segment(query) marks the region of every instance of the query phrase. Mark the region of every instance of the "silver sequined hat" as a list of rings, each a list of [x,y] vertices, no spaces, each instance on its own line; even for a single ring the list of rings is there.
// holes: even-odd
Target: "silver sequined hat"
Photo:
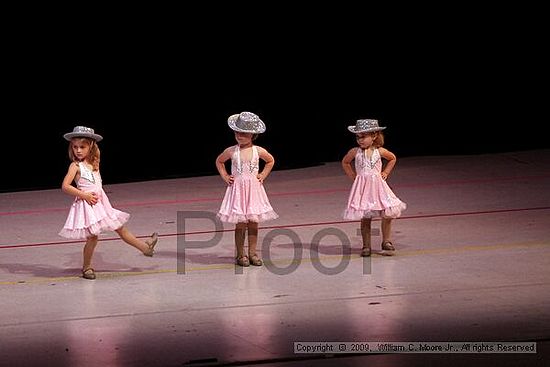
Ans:
[[[249,112],[241,112],[240,114],[236,114],[232,115],[228,118],[228,124],[231,129],[238,132],[250,133],[255,134],[259,134],[265,132],[266,128],[264,123],[256,114]]]
[[[100,141],[104,138],[100,135],[94,133],[94,129],[83,126],[75,126],[72,132],[63,135],[65,139],[69,141],[73,138],[80,137],[90,138],[98,142]]]
[[[356,133],[373,132],[382,130],[386,128],[387,127],[380,127],[378,124],[378,120],[374,119],[360,119],[359,121],[358,119],[355,126],[348,126],[348,130],[352,132],[352,133]]]

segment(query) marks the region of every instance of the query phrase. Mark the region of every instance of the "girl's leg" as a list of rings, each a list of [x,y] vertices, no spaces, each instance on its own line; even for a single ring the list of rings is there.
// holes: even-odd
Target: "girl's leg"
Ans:
[[[251,264],[257,266],[261,266],[263,263],[259,256],[257,255],[256,251],[257,247],[258,231],[258,222],[248,222],[248,253]]]
[[[87,238],[83,251],[83,271],[87,269],[91,268],[92,257],[96,246],[98,242],[98,237],[96,236],[92,236]]]
[[[92,279],[90,280],[96,279],[94,270],[91,265],[93,254],[96,246],[98,242],[98,236],[92,236],[87,238],[83,251],[83,261],[82,274],[85,279]]]
[[[158,239],[158,236],[156,232],[152,234],[151,238],[146,241],[143,241],[135,237],[127,228],[123,226],[116,231],[122,240],[127,243],[141,251],[144,255],[148,256],[152,256],[154,251],[154,247]]]
[[[246,231],[247,223],[238,223],[236,224],[234,236],[237,255],[236,256],[237,260],[237,264],[243,266],[249,266],[249,260],[245,255],[244,246]]]
[[[361,228],[360,226],[363,245],[361,253],[361,256],[366,257],[370,256],[371,254],[371,226],[372,218],[362,218],[361,221]]]
[[[381,226],[382,232],[382,250],[387,251],[395,251],[395,249],[391,241],[391,232],[392,222],[393,218],[382,218],[382,222]]]

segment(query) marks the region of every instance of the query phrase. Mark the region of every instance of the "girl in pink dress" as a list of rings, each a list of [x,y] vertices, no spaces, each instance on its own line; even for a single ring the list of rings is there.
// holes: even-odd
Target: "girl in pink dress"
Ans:
[[[217,215],[221,221],[235,224],[236,263],[241,266],[247,266],[251,265],[259,266],[263,263],[256,251],[258,232],[258,223],[279,217],[274,211],[268,199],[263,183],[271,171],[274,165],[274,157],[265,149],[253,144],[253,140],[266,129],[263,121],[255,114],[248,112],[243,112],[228,117],[228,125],[234,132],[237,145],[226,148],[216,159],[216,166],[221,177],[228,185],[219,211]],[[248,256],[245,255],[244,244],[247,230],[248,232]],[[228,174],[225,165],[227,160],[231,160],[231,174]],[[259,173],[259,158],[265,162],[263,170]]]
[[[59,232],[60,236],[71,239],[85,239],[86,241],[83,251],[83,261],[82,276],[86,279],[96,279],[95,272],[91,265],[92,257],[98,241],[98,235],[104,231],[116,231],[122,240],[138,249],[146,256],[152,257],[158,237],[156,231],[147,241],[142,241],[136,238],[124,225],[129,218],[129,214],[113,208],[103,188],[99,169],[100,153],[97,142],[103,139],[101,135],[95,134],[93,129],[82,126],[76,126],[73,131],[64,135],[65,139],[69,141],[69,156],[71,163],[62,184],[62,190],[66,193],[75,197],[63,229]],[[77,185],[73,187],[73,181]]]
[[[361,220],[361,230],[363,245],[361,256],[371,256],[371,222],[373,217],[382,217],[382,254],[393,255],[396,250],[391,241],[391,228],[392,220],[400,216],[402,210],[406,210],[406,204],[397,198],[386,182],[387,178],[396,164],[396,156],[388,150],[382,147],[384,143],[384,138],[382,130],[387,127],[380,127],[377,120],[371,119],[356,120],[356,126],[349,126],[348,130],[355,134],[359,146],[349,150],[342,160],[342,166],[347,176],[354,181],[349,196],[347,206],[343,215],[344,219],[351,220]],[[388,161],[383,170],[382,158]],[[352,161],[356,162],[352,168]]]

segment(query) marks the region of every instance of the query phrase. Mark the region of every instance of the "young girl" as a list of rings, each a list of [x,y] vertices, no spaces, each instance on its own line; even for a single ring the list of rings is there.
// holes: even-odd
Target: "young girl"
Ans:
[[[349,126],[348,130],[355,134],[359,147],[351,148],[342,161],[342,166],[347,176],[354,181],[349,196],[348,202],[343,217],[348,220],[361,220],[361,232],[363,243],[361,256],[371,256],[371,223],[372,217],[382,217],[382,254],[393,256],[395,249],[391,241],[391,228],[392,220],[400,216],[402,210],[406,210],[406,204],[396,197],[386,182],[387,178],[396,164],[396,156],[388,150],[382,147],[384,143],[384,138],[382,130],[387,127],[380,127],[377,120],[369,119],[356,120],[356,126]],[[381,158],[387,159],[387,163],[383,170]],[[352,167],[351,161],[355,161],[355,168]]]
[[[113,208],[103,188],[99,170],[100,152],[97,143],[103,139],[101,135],[95,134],[93,129],[82,126],[75,126],[72,132],[64,134],[64,138],[69,141],[69,156],[71,163],[62,184],[62,190],[66,193],[76,197],[71,207],[65,225],[58,235],[71,239],[87,239],[83,251],[83,261],[82,276],[86,279],[96,279],[95,272],[91,265],[92,256],[98,241],[98,235],[104,230],[115,230],[122,240],[138,249],[146,256],[152,257],[158,238],[157,232],[144,242],[136,238],[124,225],[129,218],[129,214]],[[74,180],[76,187],[71,184]]]
[[[264,188],[262,184],[271,171],[274,165],[274,157],[265,149],[253,144],[253,140],[266,129],[264,122],[255,114],[248,112],[243,112],[239,114],[231,115],[228,119],[228,125],[234,132],[237,145],[226,148],[216,159],[216,166],[219,173],[228,186],[219,211],[217,215],[224,222],[235,223],[236,264],[244,267],[250,265],[261,266],[263,262],[256,252],[258,232],[258,223],[278,217],[271,206]],[[245,255],[244,247],[246,232],[248,230],[248,256]],[[226,173],[225,162],[231,158],[231,174]],[[259,158],[265,162],[264,169],[259,174]]]

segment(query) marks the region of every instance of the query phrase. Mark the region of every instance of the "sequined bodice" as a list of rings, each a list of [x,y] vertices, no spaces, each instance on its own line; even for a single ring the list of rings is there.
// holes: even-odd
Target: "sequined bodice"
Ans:
[[[93,191],[96,189],[102,189],[102,182],[101,177],[98,171],[93,171],[83,162],[79,162],[80,172],[80,177],[77,182],[77,187],[82,190],[87,191]]]
[[[259,156],[256,145],[252,147],[252,159],[249,161],[242,161],[239,147],[238,144],[235,148],[232,158],[232,162],[231,175],[257,175],[259,168]]]
[[[374,149],[370,159],[366,156],[367,150],[362,150],[362,149],[358,148],[355,158],[355,167],[357,174],[365,174],[377,172],[377,173],[381,172],[382,164],[381,157],[378,149]]]

